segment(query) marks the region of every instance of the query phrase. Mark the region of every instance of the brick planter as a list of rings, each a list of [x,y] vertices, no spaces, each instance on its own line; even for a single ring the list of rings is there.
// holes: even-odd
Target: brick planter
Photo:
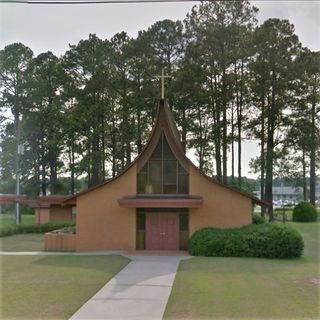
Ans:
[[[45,251],[75,251],[76,249],[76,234],[60,233],[53,232],[49,232],[45,234]]]

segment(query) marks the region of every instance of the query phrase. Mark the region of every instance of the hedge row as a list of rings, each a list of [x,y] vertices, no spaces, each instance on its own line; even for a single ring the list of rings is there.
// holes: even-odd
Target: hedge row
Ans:
[[[263,219],[265,218],[257,214],[253,214],[252,217],[252,224],[262,224],[266,223],[265,219]]]
[[[304,245],[303,240],[298,231],[286,225],[259,224],[257,225],[250,225],[237,229],[224,229],[208,228],[202,229],[193,234],[190,241],[189,249],[190,255],[201,256],[239,257],[254,257],[277,258],[289,258],[300,257],[302,253]]]
[[[8,236],[16,234],[33,233],[44,233],[66,227],[73,227],[75,223],[61,222],[50,222],[43,224],[19,225],[15,225],[1,229],[0,230],[0,237]]]
[[[307,201],[303,201],[294,207],[292,218],[293,221],[298,222],[310,222],[317,221],[318,217],[318,214],[314,205]]]

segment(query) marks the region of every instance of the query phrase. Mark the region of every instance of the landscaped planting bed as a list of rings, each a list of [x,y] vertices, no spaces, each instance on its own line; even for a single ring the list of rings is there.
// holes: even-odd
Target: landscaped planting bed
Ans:
[[[48,251],[75,251],[76,249],[76,234],[69,232],[63,232],[63,230],[57,230],[55,231],[49,232],[45,234],[45,250]]]

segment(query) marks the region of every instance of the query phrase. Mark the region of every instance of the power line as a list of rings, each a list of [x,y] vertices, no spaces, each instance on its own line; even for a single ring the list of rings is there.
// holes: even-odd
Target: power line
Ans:
[[[56,0],[38,0],[0,0],[0,3],[26,4],[37,4],[42,5],[46,4],[51,5],[64,4],[62,5],[81,4],[114,4],[147,3],[164,3],[189,2],[199,2],[202,0],[94,0],[90,1],[84,0],[85,1],[73,0],[60,0],[62,1]]]

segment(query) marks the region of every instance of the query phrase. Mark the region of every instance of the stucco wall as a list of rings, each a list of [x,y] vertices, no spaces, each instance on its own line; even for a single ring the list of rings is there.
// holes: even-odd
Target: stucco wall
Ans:
[[[76,235],[74,234],[58,234],[50,232],[45,234],[45,251],[75,251],[76,243]]]
[[[136,241],[136,216],[134,208],[124,208],[119,206],[118,200],[125,195],[132,195],[136,193],[136,165],[133,165],[130,169],[116,179],[100,187],[77,197],[77,251],[93,251],[116,250],[134,250]]]
[[[72,208],[71,206],[67,206],[63,207],[59,205],[51,205],[50,210],[50,221],[55,221],[59,222],[62,221],[71,222],[72,220]]]
[[[48,208],[36,208],[35,211],[35,220],[37,224],[42,224],[46,223],[50,221],[50,209]]]
[[[203,206],[195,209],[190,209],[189,224],[189,234],[190,236],[199,229],[210,226],[214,227],[223,228],[240,227],[251,223],[252,206],[251,199],[245,197],[238,193],[211,182],[210,180],[197,171],[194,167],[190,166],[189,175],[189,184],[190,194],[195,195],[203,196]]]

